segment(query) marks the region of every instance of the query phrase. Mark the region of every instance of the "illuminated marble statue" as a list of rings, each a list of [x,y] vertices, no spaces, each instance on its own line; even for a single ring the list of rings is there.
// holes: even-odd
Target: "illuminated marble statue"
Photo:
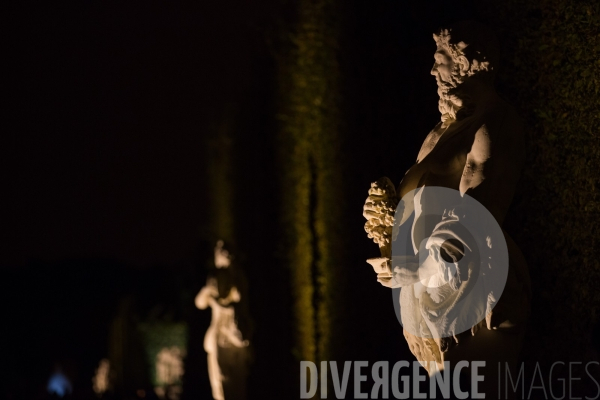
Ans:
[[[223,368],[225,363],[228,371],[232,374],[240,373],[245,374],[240,370],[246,368],[241,364],[235,366],[230,354],[225,356],[223,350],[235,348],[242,349],[248,346],[249,342],[242,338],[242,334],[238,328],[233,303],[240,303],[241,295],[236,287],[232,286],[226,296],[220,296],[217,278],[209,277],[206,286],[201,289],[195,299],[196,308],[202,309],[211,308],[212,312],[211,324],[205,335],[204,348],[208,355],[208,367],[213,399],[218,400],[225,399],[225,395],[228,391],[224,389],[224,383],[232,380],[230,376],[224,373]],[[224,242],[220,240],[215,248],[214,256],[216,269],[228,269],[231,264],[231,258],[228,251],[223,248]],[[240,398],[239,385],[236,394],[228,397]]]
[[[424,264],[416,255],[410,263],[398,266],[391,252],[391,243],[396,235],[394,219],[399,200],[434,187],[453,189],[459,202],[466,194],[484,206],[500,228],[509,209],[524,161],[524,128],[514,109],[496,94],[493,82],[498,55],[494,37],[486,28],[475,23],[464,22],[433,35],[437,48],[431,73],[437,80],[441,120],[426,137],[415,163],[406,173],[397,189],[387,177],[372,184],[363,212],[367,222],[364,229],[380,247],[381,257],[368,260],[377,274],[377,279],[384,287],[401,288],[400,308],[403,313],[425,314],[430,311],[419,302],[424,280],[420,274]],[[504,235],[508,255],[506,283],[501,297],[488,300],[493,304],[482,304],[488,310],[483,319],[468,330],[449,337],[419,336],[409,332],[404,322],[404,334],[411,350],[430,374],[435,373],[429,362],[434,361],[437,369],[443,369],[443,361],[449,361],[451,365],[462,360],[486,360],[487,393],[492,393],[496,371],[493,366],[504,361],[514,368],[522,342],[524,326],[528,317],[531,297],[529,278],[523,255],[508,234]],[[419,249],[419,243],[428,243],[420,250],[437,254],[441,264],[440,254],[460,258],[468,253],[462,245],[453,247],[449,241],[427,239],[443,233],[457,238],[467,247],[470,239],[447,223],[449,216],[460,222],[461,214],[442,208],[445,214],[436,216],[419,209],[397,214],[406,216],[413,212],[414,218],[411,234],[414,246]],[[437,284],[425,288],[429,304],[443,301],[444,296],[452,296],[468,278],[456,272],[447,279],[440,278]],[[447,291],[437,301],[433,293],[440,287]],[[445,321],[447,326],[457,321]]]

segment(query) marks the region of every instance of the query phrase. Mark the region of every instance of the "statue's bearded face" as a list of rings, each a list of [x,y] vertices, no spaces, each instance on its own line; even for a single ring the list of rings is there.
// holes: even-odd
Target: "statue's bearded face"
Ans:
[[[461,40],[457,41],[451,40],[451,29],[442,29],[439,33],[433,35],[437,48],[434,57],[435,62],[430,73],[437,79],[439,102],[439,109],[442,115],[442,122],[450,124],[457,118],[457,112],[462,108],[462,116],[469,112],[468,104],[470,95],[460,88],[463,83],[475,75],[483,77],[482,72],[491,70],[489,62],[477,49],[470,48],[468,58],[466,51],[469,44]]]
[[[466,79],[466,71],[470,68],[470,63],[465,56],[461,56],[455,59],[442,47],[438,47],[438,48],[434,55],[435,62],[431,71],[431,74],[436,77],[438,88],[438,94],[442,97],[447,97],[449,91],[457,87]]]
[[[454,64],[451,57],[447,53],[444,49],[438,49],[434,55],[434,59],[435,61],[431,73],[436,79],[439,88],[446,92],[450,89],[456,87],[456,82],[453,78],[453,72]]]

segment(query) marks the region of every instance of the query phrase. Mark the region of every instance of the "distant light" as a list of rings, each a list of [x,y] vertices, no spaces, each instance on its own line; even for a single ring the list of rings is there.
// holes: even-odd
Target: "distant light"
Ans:
[[[48,393],[52,394],[56,394],[57,396],[62,397],[66,395],[72,393],[72,387],[71,383],[66,376],[59,371],[56,371],[50,378],[48,382],[47,389]]]

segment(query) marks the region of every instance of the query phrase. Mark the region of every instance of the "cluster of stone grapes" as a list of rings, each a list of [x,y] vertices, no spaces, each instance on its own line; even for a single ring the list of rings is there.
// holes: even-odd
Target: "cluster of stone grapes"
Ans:
[[[365,225],[365,230],[370,238],[381,247],[390,244],[391,240],[392,230],[397,203],[394,187],[379,181],[371,184],[369,191],[369,199],[371,200],[368,204],[377,216],[368,219]]]

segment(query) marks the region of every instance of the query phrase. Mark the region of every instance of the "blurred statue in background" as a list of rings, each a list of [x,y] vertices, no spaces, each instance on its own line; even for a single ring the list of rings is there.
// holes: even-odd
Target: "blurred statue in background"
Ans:
[[[218,400],[245,399],[246,360],[246,348],[249,344],[249,340],[244,340],[241,332],[238,328],[234,304],[241,301],[240,293],[234,284],[224,285],[220,282],[218,277],[208,277],[206,286],[201,289],[195,299],[195,306],[202,310],[210,306],[212,313],[211,323],[205,335],[204,348],[208,355],[208,369],[213,399]],[[227,250],[225,250],[223,241],[218,241],[214,251],[214,261],[217,271],[226,271],[231,269],[231,262],[232,258]]]
[[[184,357],[186,353],[176,346],[162,348],[156,356],[156,378],[159,384],[166,386],[173,385],[180,381],[184,374],[183,356]]]
[[[399,302],[405,337],[412,352],[431,375],[444,368],[444,360],[452,366],[459,361],[487,361],[483,371],[485,378],[479,389],[490,397],[497,389],[498,363],[514,368],[518,359],[531,301],[529,276],[523,255],[508,234],[501,229],[515,190],[524,162],[524,128],[514,109],[498,96],[493,86],[493,80],[498,60],[498,51],[494,35],[477,23],[463,22],[433,35],[437,48],[431,73],[437,80],[441,120],[426,137],[414,165],[407,171],[398,188],[385,176],[372,185],[362,213],[367,220],[365,228],[368,234],[380,247],[381,257],[368,260],[377,274],[377,279],[383,286],[400,289]],[[464,232],[465,214],[461,208],[467,195],[476,200],[488,211],[506,243],[507,261],[507,276],[501,298],[492,296],[481,304],[457,305],[479,270],[470,263],[468,268],[460,267],[459,260],[472,252],[474,232]],[[466,330],[441,338],[431,333],[435,328],[452,329],[473,305],[484,311],[482,319]],[[391,245],[399,229],[396,224],[410,224],[407,230],[415,253],[410,261],[392,254]],[[442,188],[454,193],[451,200],[436,198],[424,200],[428,188]],[[405,322],[421,321],[422,334],[417,335],[407,329]],[[497,266],[489,256],[484,265],[488,274]],[[410,203],[413,209],[395,211],[400,208]],[[492,250],[494,242],[487,237],[487,247]],[[442,317],[437,307],[446,302]]]
[[[108,359],[102,359],[99,364],[98,368],[96,369],[95,374],[92,380],[93,384],[93,390],[99,397],[110,389],[110,363]]]

